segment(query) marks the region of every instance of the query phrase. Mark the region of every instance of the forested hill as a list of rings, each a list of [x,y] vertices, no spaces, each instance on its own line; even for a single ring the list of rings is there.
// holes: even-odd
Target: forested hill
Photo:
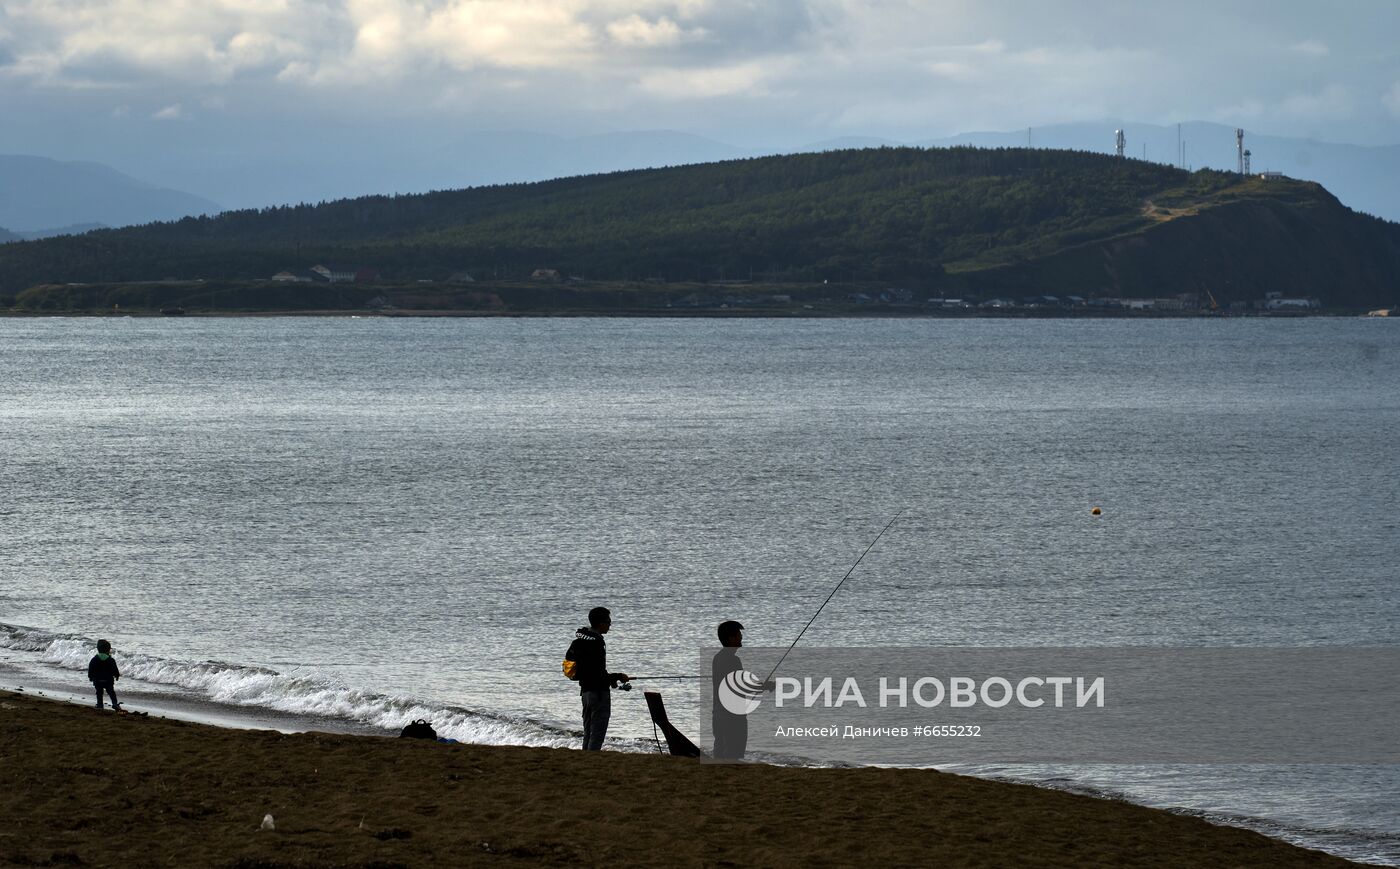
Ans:
[[[1054,292],[1127,296],[1212,291],[1220,300],[1254,298],[1269,290],[1322,298],[1332,304],[1389,303],[1400,280],[1400,226],[1351,212],[1315,183],[1251,179],[1214,171],[1191,173],[1143,161],[1064,151],[888,148],[781,156],[404,196],[372,196],[323,204],[253,210],[0,247],[0,293],[43,283],[143,281],[163,278],[249,280],[323,263],[375,269],[385,281],[440,280],[461,271],[496,280],[526,277],[539,268],[594,280],[888,281],[961,292]]]

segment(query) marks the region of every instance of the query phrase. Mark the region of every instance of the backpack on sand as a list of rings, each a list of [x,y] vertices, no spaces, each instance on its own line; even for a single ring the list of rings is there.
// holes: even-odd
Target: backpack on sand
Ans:
[[[400,738],[412,738],[436,740],[437,736],[436,732],[429,722],[423,719],[417,719],[404,727],[400,734]]]

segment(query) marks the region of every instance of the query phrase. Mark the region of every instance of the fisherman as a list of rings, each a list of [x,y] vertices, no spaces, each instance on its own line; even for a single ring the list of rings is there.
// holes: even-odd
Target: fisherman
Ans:
[[[720,701],[719,690],[726,676],[743,669],[737,651],[742,645],[743,625],[736,621],[728,620],[719,624],[717,632],[721,647],[712,660],[712,728],[714,739],[712,756],[719,760],[742,760],[746,754],[747,734],[747,717],[728,711]]]
[[[602,636],[610,631],[611,620],[610,611],[604,607],[594,607],[588,614],[589,626],[579,628],[566,656],[576,663],[582,703],[583,733],[583,750],[600,750],[609,725],[611,704],[610,691],[621,683],[631,682],[627,673],[611,673],[607,671],[605,642]]]

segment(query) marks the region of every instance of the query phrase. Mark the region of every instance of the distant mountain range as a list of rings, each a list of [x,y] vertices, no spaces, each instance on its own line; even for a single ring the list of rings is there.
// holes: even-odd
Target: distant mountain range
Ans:
[[[219,213],[222,209],[217,203],[191,194],[164,188],[130,177],[102,164],[90,162],[63,162],[35,156],[0,156],[0,225],[4,232],[0,240],[15,240],[81,232],[104,226],[119,226],[177,219],[191,215]]]
[[[77,235],[99,229],[111,228],[105,224],[97,223],[85,223],[40,230],[26,231],[12,231],[0,228],[0,243],[11,241],[34,240],[65,235]]]

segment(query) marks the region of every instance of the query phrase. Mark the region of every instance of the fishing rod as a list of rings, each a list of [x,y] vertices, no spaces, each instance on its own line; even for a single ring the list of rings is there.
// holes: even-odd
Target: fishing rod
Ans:
[[[690,680],[709,679],[712,677],[699,675],[652,675],[648,676],[629,677],[628,681],[624,682],[617,687],[624,691],[628,691],[632,690],[632,683],[640,681],[683,680]]]
[[[770,680],[792,650],[849,578],[866,556],[902,515],[906,508],[897,512],[873,539],[809,620],[783,654],[764,680],[764,684]],[[711,676],[683,674],[662,674],[654,675],[630,677],[628,682],[646,681],[711,679]],[[623,684],[623,690],[630,690],[630,684]]]
[[[827,605],[850,577],[868,553],[900,517],[905,510],[901,509],[876,536],[866,548],[810,619],[770,671],[763,681],[765,685],[770,682],[773,676],[786,658]]]

